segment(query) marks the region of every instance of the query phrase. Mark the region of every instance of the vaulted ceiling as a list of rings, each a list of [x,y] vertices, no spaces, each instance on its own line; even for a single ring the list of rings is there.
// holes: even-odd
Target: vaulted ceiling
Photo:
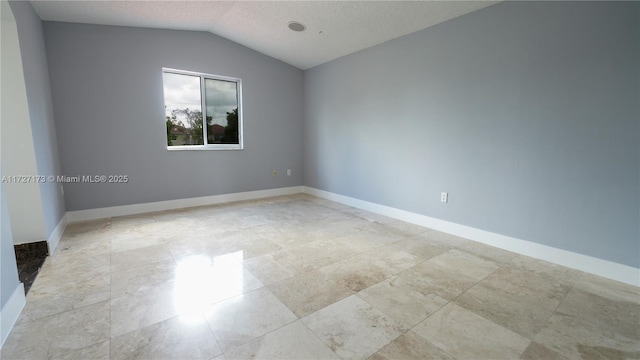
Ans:
[[[169,29],[208,31],[302,69],[306,69],[410,33],[417,31],[497,3],[497,1],[236,1],[119,1],[30,1],[42,20]],[[298,21],[306,26],[306,30],[301,32],[292,31],[287,25],[292,21]]]

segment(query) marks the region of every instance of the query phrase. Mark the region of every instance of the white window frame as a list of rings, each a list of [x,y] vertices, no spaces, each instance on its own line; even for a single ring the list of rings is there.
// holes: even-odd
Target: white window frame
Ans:
[[[171,73],[181,75],[196,76],[200,78],[201,106],[203,126],[203,141],[206,143],[202,145],[184,145],[166,146],[168,151],[185,150],[244,150],[243,137],[243,120],[242,97],[242,80],[239,78],[189,71],[162,67],[162,74],[167,73]],[[238,113],[238,144],[208,144],[207,130],[206,111],[205,79],[217,80],[235,82],[237,87]],[[167,140],[165,136],[164,141],[166,145]],[[163,104],[164,106],[164,97]]]

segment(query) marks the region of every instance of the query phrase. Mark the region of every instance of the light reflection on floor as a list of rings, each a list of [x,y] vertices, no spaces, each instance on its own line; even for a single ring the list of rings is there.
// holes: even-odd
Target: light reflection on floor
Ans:
[[[196,255],[187,257],[178,261],[175,278],[175,303],[178,311],[185,322],[192,318],[198,318],[208,305],[239,294],[243,293],[243,250],[233,253],[217,256],[212,259],[205,255]]]

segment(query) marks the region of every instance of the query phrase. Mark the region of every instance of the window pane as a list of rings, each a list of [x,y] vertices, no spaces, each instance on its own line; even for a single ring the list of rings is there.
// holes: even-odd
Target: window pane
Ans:
[[[200,76],[195,76],[163,72],[165,110],[165,117],[167,132],[167,146],[204,145],[201,98]]]
[[[210,144],[239,144],[238,107],[237,82],[211,79],[205,79],[205,97],[207,128],[207,142]]]

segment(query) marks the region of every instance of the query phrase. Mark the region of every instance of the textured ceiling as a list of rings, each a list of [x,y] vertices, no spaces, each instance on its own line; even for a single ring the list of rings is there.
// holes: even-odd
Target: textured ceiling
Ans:
[[[384,42],[434,25],[496,3],[484,1],[31,1],[36,12],[44,20],[110,25],[173,29],[208,31],[302,69],[306,69]],[[293,20],[303,22],[308,28],[303,32],[292,32],[287,25]]]

